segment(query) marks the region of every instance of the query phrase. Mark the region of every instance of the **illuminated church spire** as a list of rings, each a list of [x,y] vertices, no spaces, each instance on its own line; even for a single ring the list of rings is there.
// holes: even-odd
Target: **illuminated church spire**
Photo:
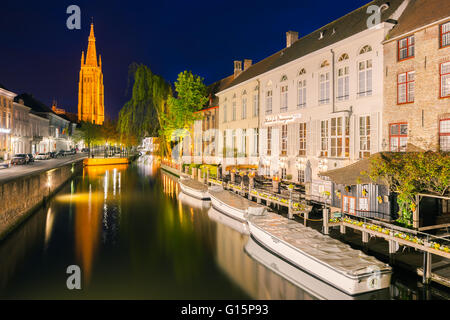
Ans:
[[[104,92],[101,56],[97,59],[96,47],[93,22],[91,23],[90,34],[88,40],[88,48],[86,54],[86,61],[85,58],[84,51],[82,52],[78,100],[78,117],[79,121],[85,121],[101,125],[104,121]],[[99,66],[97,63],[99,61]]]

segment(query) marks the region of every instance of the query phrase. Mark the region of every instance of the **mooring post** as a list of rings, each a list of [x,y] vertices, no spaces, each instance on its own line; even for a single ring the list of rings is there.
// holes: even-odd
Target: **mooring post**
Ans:
[[[193,180],[194,179],[195,181],[195,174],[197,169],[193,167],[192,168],[191,176]]]
[[[305,211],[304,214],[304,225],[307,226],[307,222],[309,215],[309,213]]]
[[[393,264],[394,262],[395,254],[398,249],[398,242],[397,242],[393,240],[390,240],[388,241],[389,245],[389,260],[390,264]]]
[[[288,209],[288,217],[289,219],[293,219],[293,215],[292,200],[292,190],[289,190],[290,194],[289,193]]]
[[[346,231],[346,226],[342,224],[340,226],[340,233],[344,235],[345,235]]]
[[[430,252],[424,251],[423,260],[423,277],[422,281],[425,285],[429,284],[431,277],[431,271],[432,257]]]
[[[327,235],[329,234],[329,227],[328,222],[329,224],[329,217],[328,210],[325,206],[323,209],[323,233]]]
[[[206,185],[209,185],[210,175],[210,170],[208,167],[206,173],[207,174],[206,177]]]

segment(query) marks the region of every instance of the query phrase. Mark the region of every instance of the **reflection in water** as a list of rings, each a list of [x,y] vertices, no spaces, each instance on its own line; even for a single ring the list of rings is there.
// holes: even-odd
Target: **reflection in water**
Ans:
[[[0,298],[48,299],[215,299],[316,299],[317,293],[304,279],[269,252],[254,244],[248,236],[246,226],[212,209],[209,202],[202,202],[180,192],[176,178],[169,174],[162,174],[157,165],[134,165],[87,167],[82,174],[63,187],[46,208],[42,208],[4,241],[0,243]],[[396,299],[440,298],[444,296],[432,291],[426,295],[417,289],[417,278],[402,286],[396,285],[391,288],[390,297]],[[66,290],[66,268],[73,264],[81,265],[83,278],[83,291]],[[324,296],[318,298],[329,298],[330,293],[326,291]]]

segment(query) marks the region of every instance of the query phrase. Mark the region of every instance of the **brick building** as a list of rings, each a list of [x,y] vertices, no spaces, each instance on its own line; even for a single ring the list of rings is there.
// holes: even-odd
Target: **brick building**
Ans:
[[[408,5],[395,27],[389,32],[384,44],[385,77],[384,82],[383,136],[382,146],[384,151],[403,151],[436,150],[450,151],[450,2],[437,0],[410,0]]]

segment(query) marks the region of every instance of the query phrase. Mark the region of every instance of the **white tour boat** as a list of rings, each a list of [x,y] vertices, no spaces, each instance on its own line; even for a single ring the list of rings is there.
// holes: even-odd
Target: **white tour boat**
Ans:
[[[189,178],[185,175],[181,175],[179,180],[179,184],[182,191],[183,192],[188,195],[200,200],[210,200],[210,197],[208,191],[208,187],[202,183],[193,179]]]
[[[299,223],[267,211],[264,215],[251,215],[247,217],[250,233],[253,238],[275,254],[308,273],[350,295],[356,295],[389,287],[392,273],[392,268],[387,264],[381,262],[375,258],[367,255],[359,250],[352,249],[350,246]]]
[[[212,206],[218,211],[240,221],[245,222],[248,214],[258,215],[262,214],[266,211],[266,207],[255,203],[243,197],[229,191],[224,190],[222,186],[211,186],[208,190],[211,200]]]
[[[388,289],[371,292],[355,296],[349,295],[299,268],[263,247],[250,237],[244,249],[247,254],[253,259],[260,263],[273,272],[286,279],[305,292],[320,300],[370,300],[389,299],[389,291]]]
[[[248,227],[246,223],[247,222],[240,221],[223,214],[218,211],[212,207],[208,210],[208,215],[210,219],[227,226],[236,231],[242,234],[249,235]]]

